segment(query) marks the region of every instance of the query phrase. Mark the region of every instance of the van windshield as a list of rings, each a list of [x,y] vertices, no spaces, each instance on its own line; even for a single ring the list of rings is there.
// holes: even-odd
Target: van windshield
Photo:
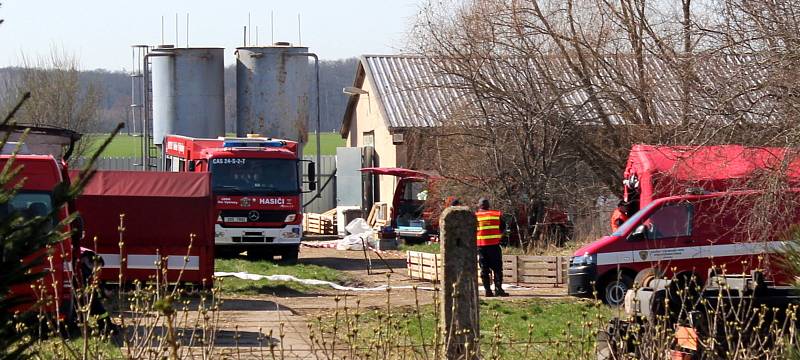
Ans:
[[[619,227],[616,231],[611,234],[613,236],[618,236],[616,237],[622,236],[629,232],[633,227],[640,223],[641,218],[656,204],[652,202],[645,207],[646,208],[641,209],[632,216]]]

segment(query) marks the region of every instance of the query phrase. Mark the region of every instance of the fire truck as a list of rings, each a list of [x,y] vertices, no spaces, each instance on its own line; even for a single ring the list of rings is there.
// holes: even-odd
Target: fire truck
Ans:
[[[8,186],[21,186],[12,199],[0,209],[0,221],[13,214],[18,214],[27,219],[37,216],[47,216],[52,213],[57,214],[49,223],[51,227],[55,227],[58,221],[64,219],[68,214],[67,208],[54,209],[53,190],[57,185],[65,180],[61,172],[61,167],[52,155],[32,155],[26,154],[13,156],[0,154],[0,167],[4,167],[9,161],[13,161],[12,168],[17,168],[21,171],[13,178]],[[38,287],[41,291],[35,290],[29,285],[19,285],[11,289],[11,296],[20,296],[24,298],[41,300],[48,299],[43,310],[50,314],[55,314],[62,319],[69,314],[72,282],[72,243],[68,236],[52,246],[50,259],[45,254],[48,250],[43,248],[36,254],[24,260],[31,261],[36,257],[45,256],[44,262],[33,268],[33,272],[46,272],[42,279],[43,286]],[[19,310],[27,309],[31,304],[25,303]],[[61,229],[67,233],[70,229]]]
[[[249,256],[271,258],[278,254],[284,262],[292,263],[297,261],[302,233],[302,211],[301,196],[302,192],[300,147],[298,143],[293,141],[253,136],[245,138],[195,138],[169,134],[164,141],[164,170],[178,172],[210,172],[216,214],[215,241],[217,254],[237,254],[246,250]],[[314,162],[308,162],[308,190],[316,190]]]
[[[7,137],[7,141],[0,150],[0,168],[4,167],[11,161],[11,171],[19,171],[6,183],[7,188],[17,187],[15,195],[0,208],[0,221],[15,214],[27,219],[37,216],[53,215],[48,221],[51,230],[72,211],[73,204],[69,203],[55,210],[54,189],[60,184],[69,182],[67,160],[71,155],[76,141],[80,139],[81,134],[65,129],[45,126],[19,125],[0,125],[0,136]],[[43,286],[28,284],[12,287],[10,297],[18,296],[24,299],[41,301],[47,299],[38,311],[46,313],[51,317],[62,320],[69,319],[73,314],[72,307],[73,263],[77,246],[72,237],[65,235],[71,232],[71,225],[67,224],[64,228],[59,229],[65,234],[64,238],[47,249],[40,249],[38,253],[21,260],[31,261],[49,251],[50,256],[45,256],[43,263],[33,267],[32,272],[45,272],[44,277],[40,279]],[[31,308],[33,304],[26,300],[16,310],[23,311]]]

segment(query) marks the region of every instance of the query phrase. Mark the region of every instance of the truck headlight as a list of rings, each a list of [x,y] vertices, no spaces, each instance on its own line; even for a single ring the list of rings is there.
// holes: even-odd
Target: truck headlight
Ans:
[[[572,257],[571,262],[571,266],[578,266],[591,265],[596,263],[596,255],[591,255],[587,253],[584,253],[584,255]]]
[[[284,223],[285,222],[293,222],[296,218],[296,214],[289,214],[285,219]]]

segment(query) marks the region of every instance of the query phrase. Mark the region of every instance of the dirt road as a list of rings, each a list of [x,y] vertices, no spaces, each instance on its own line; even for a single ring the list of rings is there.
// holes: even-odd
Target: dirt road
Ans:
[[[362,309],[367,308],[410,306],[416,303],[425,304],[434,302],[435,292],[426,290],[394,289],[390,292],[384,291],[359,292],[353,291],[343,292],[330,289],[321,289],[313,294],[299,294],[295,292],[278,292],[274,295],[244,296],[227,297],[223,306],[217,343],[223,353],[233,354],[238,343],[239,356],[246,354],[257,357],[264,351],[264,345],[270,341],[283,346],[285,358],[317,358],[316,354],[310,351],[312,345],[308,335],[308,322],[321,314],[329,314],[338,309],[358,307]],[[408,285],[429,288],[434,284],[411,279],[406,274],[406,264],[405,253],[397,251],[382,252],[383,261],[374,253],[368,253],[368,260],[362,251],[338,251],[334,249],[302,247],[299,263],[329,267],[346,273],[357,286],[370,287],[382,285]],[[523,297],[565,297],[565,288],[545,288],[511,291],[511,297],[505,299],[517,299]],[[272,331],[272,340],[265,340],[264,335]],[[283,337],[278,336],[283,330]]]

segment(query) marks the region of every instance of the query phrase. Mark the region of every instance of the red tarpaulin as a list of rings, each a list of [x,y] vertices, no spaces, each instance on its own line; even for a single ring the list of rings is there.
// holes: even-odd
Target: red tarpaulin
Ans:
[[[634,145],[631,150],[624,175],[626,179],[632,179],[634,174],[639,183],[641,207],[658,198],[685,193],[688,187],[698,187],[708,191],[721,191],[747,188],[747,182],[760,174],[782,174],[790,179],[800,179],[800,161],[791,158],[786,170],[782,170],[785,157],[797,155],[797,149],[757,147],[746,147],[738,145],[698,146],[668,146]]]
[[[98,239],[96,252],[102,256],[105,263],[102,279],[116,282],[119,269],[123,270],[124,282],[138,279],[143,281],[155,275],[158,268],[156,261],[161,261],[160,267],[169,269],[168,280],[186,282],[210,284],[213,273],[214,223],[215,218],[209,173],[138,172],[132,171],[98,171],[76,201],[77,209],[84,219],[85,235],[82,246],[95,250],[94,239]],[[124,233],[118,230],[121,214],[124,214]],[[123,244],[121,259],[119,244],[121,236]],[[195,236],[189,249],[190,233]],[[184,274],[178,279],[177,274],[183,268]]]

